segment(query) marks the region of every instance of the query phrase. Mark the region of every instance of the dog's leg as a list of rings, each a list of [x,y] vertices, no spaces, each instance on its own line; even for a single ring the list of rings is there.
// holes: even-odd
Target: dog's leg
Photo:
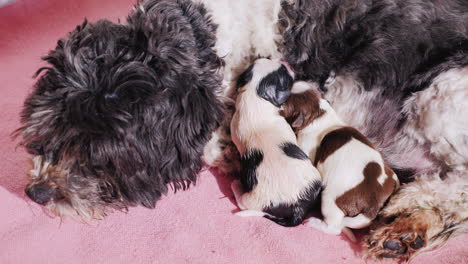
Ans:
[[[376,222],[372,225],[370,233],[364,242],[364,248],[367,248],[367,258],[402,258],[407,259],[441,245],[453,236],[468,231],[468,198],[468,173],[450,172],[445,180],[440,179],[438,173],[417,176],[417,181],[405,185],[391,199],[388,204],[381,212]]]
[[[365,242],[369,257],[375,257],[409,258],[442,244],[454,235],[468,231],[468,174],[466,170],[468,163],[468,118],[468,68],[452,69],[437,76],[428,88],[413,95],[405,102],[404,109],[406,120],[402,129],[408,138],[415,140],[418,144],[428,146],[430,152],[442,165],[442,169],[436,172],[422,174],[416,177],[416,181],[402,186],[396,195],[392,196],[389,202],[380,214],[379,219],[373,226],[369,236]]]
[[[407,120],[403,129],[406,134],[417,141],[420,145],[428,145],[431,153],[440,161],[450,168],[464,170],[468,164],[468,119],[468,67],[460,69],[453,69],[439,75],[427,89],[416,93],[405,102],[404,111],[407,117]]]

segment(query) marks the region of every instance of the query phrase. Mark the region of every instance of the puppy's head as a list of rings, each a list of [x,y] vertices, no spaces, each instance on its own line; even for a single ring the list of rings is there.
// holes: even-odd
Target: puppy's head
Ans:
[[[269,102],[278,108],[287,100],[291,93],[291,89],[293,82],[294,74],[285,63],[275,60],[265,59],[258,59],[238,77],[236,86],[241,92],[254,93],[259,97]]]
[[[288,100],[282,105],[282,109],[280,113],[288,122],[293,128],[296,132],[301,130],[306,127],[326,112],[320,108],[320,93],[309,84],[301,81],[294,83],[292,90],[296,93],[291,94]]]
[[[174,189],[185,188],[193,181],[202,164],[200,159],[204,146],[222,119],[222,105],[216,95],[221,86],[221,81],[216,73],[222,62],[214,51],[216,27],[211,23],[205,9],[186,0],[176,1],[148,1],[140,6],[129,16],[128,25],[115,24],[108,21],[100,21],[94,24],[82,23],[65,39],[59,40],[55,49],[44,59],[49,65],[37,71],[40,77],[33,92],[26,100],[22,114],[22,126],[18,132],[27,151],[35,156],[31,179],[25,193],[33,200],[50,208],[57,214],[74,214],[89,218],[104,216],[107,207],[122,209],[132,205],[154,206],[157,199],[166,192],[170,183]]]

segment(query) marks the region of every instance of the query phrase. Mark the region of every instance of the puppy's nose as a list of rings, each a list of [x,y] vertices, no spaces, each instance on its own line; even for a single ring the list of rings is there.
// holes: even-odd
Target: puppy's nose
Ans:
[[[37,203],[43,205],[50,201],[51,200],[56,196],[57,192],[56,188],[51,188],[47,186],[43,185],[33,185],[25,190],[26,195],[32,200]]]

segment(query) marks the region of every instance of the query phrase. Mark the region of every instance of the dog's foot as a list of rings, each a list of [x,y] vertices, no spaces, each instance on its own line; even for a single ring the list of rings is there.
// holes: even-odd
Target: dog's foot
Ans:
[[[414,210],[414,211],[383,219],[374,224],[369,235],[365,240],[364,248],[367,248],[367,256],[371,258],[393,258],[408,259],[424,248],[428,246],[430,239],[443,230],[443,222],[438,211],[427,209]]]

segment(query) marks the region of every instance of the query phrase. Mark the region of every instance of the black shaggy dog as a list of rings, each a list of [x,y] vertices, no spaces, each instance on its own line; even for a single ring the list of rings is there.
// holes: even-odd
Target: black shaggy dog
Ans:
[[[201,157],[204,146],[223,117],[223,108],[217,96],[222,82],[216,72],[222,64],[222,60],[214,52],[216,26],[212,24],[204,8],[195,5],[188,1],[164,1],[156,5],[157,1],[147,1],[143,9],[137,9],[129,16],[127,25],[116,24],[103,20],[93,24],[84,23],[71,32],[67,39],[59,40],[56,48],[43,59],[50,64],[37,72],[40,77],[32,94],[27,98],[22,115],[22,126],[18,132],[23,138],[22,143],[30,154],[35,155],[31,181],[26,190],[27,195],[33,200],[48,207],[58,215],[75,215],[86,218],[102,218],[106,213],[106,208],[123,209],[135,205],[154,207],[157,200],[168,191],[168,184],[175,190],[187,188],[194,181],[202,165]]]
[[[60,215],[73,214],[90,218],[102,217],[108,208],[122,209],[134,205],[154,206],[155,201],[172,185],[175,189],[184,188],[194,179],[201,166],[201,154],[209,165],[222,166],[236,164],[236,151],[229,137],[229,129],[221,128],[211,137],[218,124],[228,125],[230,121],[217,95],[230,95],[229,86],[256,56],[286,59],[294,68],[297,78],[317,83],[332,106],[344,121],[362,132],[380,151],[402,182],[406,182],[383,209],[365,244],[370,256],[406,258],[440,245],[455,235],[468,231],[468,132],[468,0],[258,0],[252,1],[213,0],[147,0],[138,3],[125,26],[105,21],[79,27],[57,46],[46,59],[50,66],[42,70],[36,88],[26,101],[20,133],[24,145],[36,158],[27,192],[32,199],[48,207]]]

